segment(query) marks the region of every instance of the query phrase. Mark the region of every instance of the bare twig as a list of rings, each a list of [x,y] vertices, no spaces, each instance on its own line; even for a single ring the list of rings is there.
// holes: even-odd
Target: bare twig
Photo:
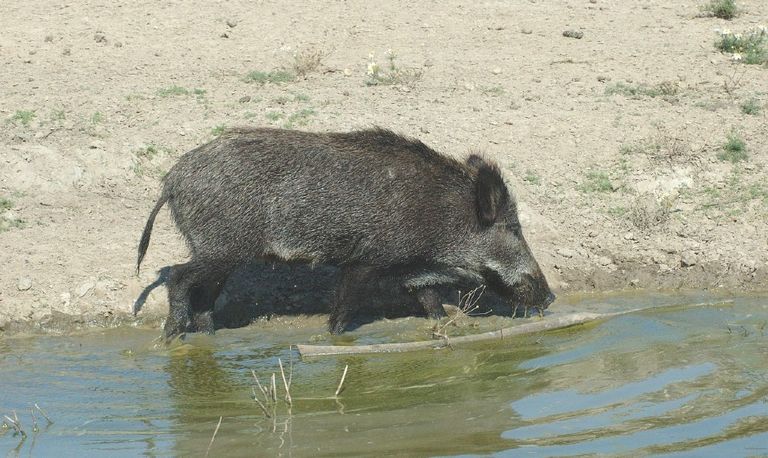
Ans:
[[[35,402],[34,406],[47,421],[49,425],[54,423],[43,409],[36,403]]]
[[[445,333],[446,328],[457,320],[461,316],[471,316],[471,313],[478,309],[479,307],[478,303],[485,290],[485,284],[473,289],[462,296],[459,301],[459,306],[457,311],[454,316],[441,326],[438,327],[433,333],[433,337],[446,339],[446,345],[450,347],[450,343],[447,342],[448,336],[446,331]]]
[[[282,362],[280,358],[278,358],[278,361],[282,378],[286,392],[285,397],[285,401],[290,405],[292,404],[289,385],[287,380],[285,374]]]
[[[220,416],[219,420],[208,446],[205,456],[208,457],[209,455],[210,450],[215,439],[217,433],[221,425],[224,416]]]
[[[261,384],[254,370],[252,370],[252,375],[257,384],[257,385],[262,393],[263,393],[266,403],[269,404],[269,400],[270,396],[268,390],[263,386]]]
[[[264,404],[259,400],[254,387],[252,387],[252,391],[254,396],[254,401],[256,401],[259,406],[260,407],[267,418],[271,418],[271,416],[268,411]]]
[[[289,345],[289,372],[288,383],[288,387],[290,387],[292,382],[293,368],[293,358],[292,345]]]
[[[4,414],[4,417],[13,428],[16,434],[20,434],[24,440],[27,436],[26,432],[23,429],[19,421],[15,411],[13,411],[14,418],[13,419]]]
[[[276,380],[276,377],[274,372],[271,377],[271,389],[272,401],[275,402],[277,401]]]
[[[37,431],[38,433],[39,429],[37,422],[37,418],[35,414],[35,412],[33,408],[30,408],[30,414],[31,412],[33,426],[32,427],[32,431],[36,433]]]
[[[348,369],[348,365],[345,365],[345,369],[344,370],[340,381],[336,391],[334,395],[336,398],[340,394]]]

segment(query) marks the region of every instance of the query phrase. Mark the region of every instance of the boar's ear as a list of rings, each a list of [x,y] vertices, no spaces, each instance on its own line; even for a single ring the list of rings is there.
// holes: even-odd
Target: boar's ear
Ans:
[[[472,169],[476,171],[480,169],[480,167],[487,164],[485,160],[481,156],[477,154],[470,154],[466,160],[466,164]]]
[[[497,166],[489,164],[479,157],[477,159],[483,163],[479,165],[476,180],[476,192],[477,214],[481,226],[486,227],[492,225],[501,216],[508,205],[509,196],[507,189],[500,172]]]

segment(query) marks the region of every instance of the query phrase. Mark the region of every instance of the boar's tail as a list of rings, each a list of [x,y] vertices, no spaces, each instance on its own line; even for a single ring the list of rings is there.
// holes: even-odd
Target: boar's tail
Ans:
[[[140,266],[145,255],[150,241],[150,238],[154,222],[157,215],[162,206],[168,201],[169,197],[164,193],[163,193],[150,214],[142,234],[138,249],[137,274],[138,275],[140,270]]]

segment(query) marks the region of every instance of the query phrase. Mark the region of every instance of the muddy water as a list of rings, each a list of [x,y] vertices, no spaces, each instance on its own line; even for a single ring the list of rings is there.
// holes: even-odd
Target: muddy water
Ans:
[[[290,344],[299,342],[338,343],[389,341],[424,337],[430,326],[425,320],[410,319],[376,322],[340,339],[324,335],[322,318],[275,320],[241,329],[220,331],[215,337],[195,336],[169,350],[153,345],[157,331],[123,328],[70,336],[7,337],[0,340],[0,413],[12,416],[14,409],[28,436],[25,441],[9,430],[0,432],[0,452],[28,456],[68,456],[205,455],[220,416],[223,420],[210,449],[210,456],[329,456],[382,455],[419,456],[477,454],[552,456],[589,454],[697,456],[768,455],[768,295],[728,298],[699,295],[564,297],[557,305],[563,309],[616,310],[650,306],[670,306],[623,316],[598,323],[491,344],[407,354],[297,360],[294,356],[291,408],[279,401],[268,419],[252,399],[252,369],[265,381],[275,370],[280,381],[277,359],[291,360]],[[31,407],[35,402],[45,409],[54,422],[50,426],[37,414],[38,432],[33,432]],[[350,366],[340,399],[332,398],[345,364]],[[477,318],[479,328],[499,325],[491,318]],[[686,307],[705,300],[710,306]]]

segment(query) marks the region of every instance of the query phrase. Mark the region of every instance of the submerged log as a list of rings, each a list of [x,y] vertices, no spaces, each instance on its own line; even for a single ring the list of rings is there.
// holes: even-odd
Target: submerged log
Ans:
[[[365,345],[342,346],[328,345],[297,345],[301,356],[324,356],[331,355],[377,353],[403,352],[427,349],[438,349],[459,344],[482,341],[497,340],[502,340],[510,337],[563,328],[609,318],[631,312],[631,311],[613,313],[597,313],[583,312],[560,315],[551,315],[544,317],[539,320],[484,333],[446,338],[442,338],[438,340],[420,341],[400,343],[388,343]]]

